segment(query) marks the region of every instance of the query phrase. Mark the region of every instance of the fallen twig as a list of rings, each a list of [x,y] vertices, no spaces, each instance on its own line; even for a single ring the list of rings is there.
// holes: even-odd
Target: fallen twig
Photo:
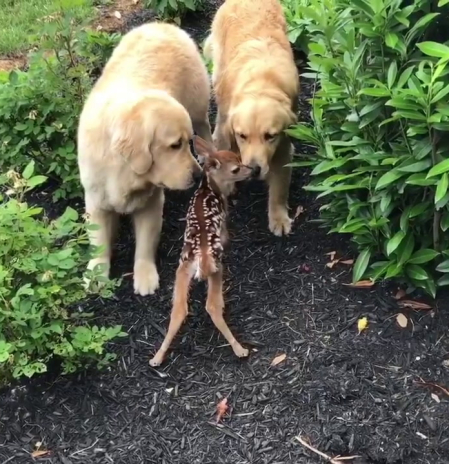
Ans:
[[[311,445],[306,442],[301,436],[297,436],[296,439],[304,446],[324,459],[332,464],[339,464],[344,461],[347,461],[355,459],[359,457],[358,455],[343,457],[338,456],[333,458],[330,456],[320,451]]]

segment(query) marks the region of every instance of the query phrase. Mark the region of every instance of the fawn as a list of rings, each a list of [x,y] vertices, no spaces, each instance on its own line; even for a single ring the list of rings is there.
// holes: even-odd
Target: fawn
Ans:
[[[188,313],[188,298],[190,282],[193,277],[199,280],[208,280],[208,288],[206,308],[214,324],[230,344],[235,354],[239,357],[245,357],[249,354],[248,350],[242,347],[237,341],[223,318],[224,302],[222,284],[223,274],[222,257],[224,249],[228,241],[228,236],[226,224],[227,216],[227,198],[233,189],[235,183],[249,178],[252,174],[252,169],[242,164],[240,156],[232,152],[226,151],[217,151],[208,143],[196,135],[193,142],[196,153],[204,159],[203,176],[199,186],[191,200],[187,214],[184,241],[174,287],[173,306],[168,330],[165,338],[160,348],[156,354],[150,361],[150,366],[159,366],[163,361],[165,355]]]

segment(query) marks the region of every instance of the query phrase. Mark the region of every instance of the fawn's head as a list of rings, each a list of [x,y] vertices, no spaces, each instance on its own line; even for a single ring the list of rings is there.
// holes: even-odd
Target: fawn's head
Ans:
[[[234,183],[245,180],[251,177],[252,173],[252,168],[243,164],[239,155],[233,152],[222,150],[218,151],[210,144],[198,136],[194,136],[194,146],[196,153],[205,159],[203,169],[214,181],[222,192],[226,195],[230,192]]]

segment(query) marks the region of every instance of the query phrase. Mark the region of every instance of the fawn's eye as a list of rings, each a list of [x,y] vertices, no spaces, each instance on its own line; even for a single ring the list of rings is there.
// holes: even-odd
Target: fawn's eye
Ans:
[[[178,141],[170,145],[170,148],[174,150],[177,150],[181,148],[182,144],[182,139],[179,139]]]
[[[237,135],[240,139],[245,140],[247,139],[247,136],[245,134],[241,133],[237,133]]]
[[[266,141],[270,141],[271,143],[271,141],[275,140],[275,138],[280,134],[277,134],[265,133],[264,137]]]
[[[231,171],[232,174],[236,174],[240,171],[240,167],[234,167]]]

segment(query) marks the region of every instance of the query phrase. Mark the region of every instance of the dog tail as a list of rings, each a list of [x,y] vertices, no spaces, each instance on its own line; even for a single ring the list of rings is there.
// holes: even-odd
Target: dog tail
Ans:
[[[210,34],[206,39],[204,42],[203,47],[203,53],[204,57],[208,60],[212,60],[213,47],[212,40],[212,35]]]

